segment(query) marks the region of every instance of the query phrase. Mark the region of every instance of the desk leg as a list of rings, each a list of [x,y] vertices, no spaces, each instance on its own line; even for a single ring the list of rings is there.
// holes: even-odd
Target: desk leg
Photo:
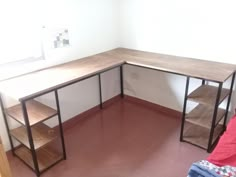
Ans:
[[[124,97],[124,93],[123,82],[123,65],[121,65],[120,68],[120,85],[121,97],[123,98]]]
[[[58,91],[56,89],[55,92],[55,96],[57,109],[58,115],[59,127],[61,139],[63,153],[63,157],[65,161],[66,159],[66,152],[65,147],[64,136],[62,124],[61,117],[60,107],[58,95]]]
[[[34,169],[37,176],[38,177],[40,176],[40,174],[37,158],[36,151],[34,145],[32,133],[29,121],[27,109],[25,100],[21,102],[22,110],[23,114],[26,128],[29,141],[30,146],[30,150],[32,154],[32,157],[34,165]]]
[[[228,113],[229,107],[231,100],[232,93],[235,79],[235,72],[232,77],[231,83],[229,97],[228,95],[228,100],[226,108],[226,112],[223,125],[225,130],[226,128],[226,124]]]
[[[205,80],[203,78],[202,82],[202,85],[205,85]]]
[[[101,78],[101,74],[98,74],[99,86],[99,93],[100,105],[100,109],[103,109],[102,96],[102,91]]]
[[[188,94],[189,84],[190,78],[188,75],[186,82],[185,93],[184,102],[182,116],[181,130],[180,135],[180,141],[183,141],[183,133],[184,129],[185,117],[186,112],[187,100]]]
[[[215,126],[216,128],[215,123],[216,119],[218,110],[219,103],[222,89],[223,83],[219,83],[217,95],[215,104],[213,116],[212,121],[211,127],[209,140],[208,145],[207,152],[211,153],[209,152],[211,152],[212,143],[214,132]]]

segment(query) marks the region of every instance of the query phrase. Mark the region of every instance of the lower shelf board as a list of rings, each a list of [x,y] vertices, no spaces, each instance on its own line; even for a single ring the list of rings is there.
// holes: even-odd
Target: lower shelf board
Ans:
[[[191,112],[186,115],[186,121],[193,124],[196,124],[203,127],[210,129],[211,127],[212,119],[214,111],[214,108],[210,107],[212,106],[208,106],[200,104],[196,106]],[[226,112],[224,109],[218,108],[217,113],[217,115],[215,124],[216,126],[223,117],[224,119],[224,116]]]
[[[51,142],[57,138],[57,133],[55,133],[55,130],[42,123],[40,123],[31,128],[32,134],[34,142],[34,146],[36,150],[46,145]],[[10,131],[11,135],[27,147],[30,148],[29,140],[28,138],[27,131],[25,126],[21,126]]]
[[[45,170],[52,165],[60,160],[64,159],[63,158],[62,154],[54,150],[50,147],[44,147],[35,153],[37,153],[37,159],[40,173],[41,172]],[[27,164],[33,169],[35,169],[34,166],[33,160],[32,158],[31,151],[27,148],[25,146],[21,146],[15,150],[15,154]]]
[[[207,149],[208,145],[209,138],[210,134],[210,129],[197,125],[186,122],[184,128],[184,132],[183,137],[184,141],[186,141],[190,143],[194,144],[201,147],[205,149]],[[223,125],[218,124],[214,131],[214,133],[212,143],[213,144],[220,135],[222,133],[223,129]]]

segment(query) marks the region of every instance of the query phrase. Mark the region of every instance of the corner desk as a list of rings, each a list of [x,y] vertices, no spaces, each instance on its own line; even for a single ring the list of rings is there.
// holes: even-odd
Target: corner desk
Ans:
[[[0,92],[19,101],[19,104],[9,108],[5,108],[2,98],[0,96],[0,103],[10,142],[13,155],[18,157],[35,172],[38,177],[39,175],[60,161],[66,158],[66,152],[61,117],[59,101],[58,90],[67,86],[98,75],[100,106],[102,110],[103,104],[101,86],[101,74],[107,71],[118,67],[120,70],[120,83],[121,97],[124,97],[123,86],[123,65],[130,65],[179,75],[186,76],[185,95],[182,116],[182,120],[180,136],[180,141],[184,141],[205,149],[210,152],[216,143],[221,133],[225,130],[227,115],[228,111],[235,78],[236,65],[174,56],[147,52],[140,51],[122,48],[118,48],[113,50],[70,62],[52,67],[27,74],[0,82]],[[54,91],[57,110],[55,110],[33,99]],[[42,122],[56,116],[58,117],[58,130],[49,127]],[[201,85],[189,94],[189,88],[190,78],[195,78],[201,80]],[[9,125],[8,118],[12,118],[20,123],[22,126],[12,129]],[[196,102],[197,106],[187,113],[186,109],[188,101]],[[55,139],[60,140],[61,152],[54,149],[53,143]],[[230,78],[230,88],[223,88],[223,83]],[[219,108],[219,106],[224,99],[227,103],[225,109]],[[13,138],[20,142],[20,146],[15,147],[13,143]],[[217,86],[210,85],[209,82],[215,82]]]

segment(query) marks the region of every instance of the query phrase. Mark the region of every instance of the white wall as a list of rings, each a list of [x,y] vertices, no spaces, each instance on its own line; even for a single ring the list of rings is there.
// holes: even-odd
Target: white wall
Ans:
[[[35,0],[22,0],[24,1],[10,0],[7,7],[13,9],[5,12],[4,18],[13,14],[17,24],[21,19],[17,19],[17,14],[14,14],[14,9],[21,9],[22,11],[31,9],[34,14],[42,24],[46,26],[46,31],[49,33],[61,28],[66,28],[69,30],[70,46],[65,48],[55,49],[46,46],[46,61],[42,63],[33,66],[29,66],[29,69],[35,69],[40,67],[47,66],[80,58],[116,48],[119,46],[118,41],[118,1],[116,0],[65,0],[51,0],[49,1],[45,0],[41,1]],[[60,90],[59,93],[63,121],[64,121],[82,112],[91,108],[99,103],[98,83],[98,79],[95,77]],[[119,77],[118,70],[114,69],[106,73],[102,74],[103,100],[106,100],[118,94],[119,94]],[[8,139],[2,117],[1,115],[0,120],[0,134],[6,149],[10,148]],[[55,100],[53,94],[48,94],[38,99],[49,105],[54,105]],[[9,105],[15,104],[17,102],[6,97],[5,101]],[[11,126],[17,126],[14,121],[11,121]],[[55,125],[55,117],[54,121],[50,124]],[[53,41],[48,40],[48,44]],[[1,5],[1,8],[7,8]],[[10,3],[13,7],[9,7]],[[35,10],[34,6],[38,7]],[[31,8],[32,5],[33,11]]]
[[[209,60],[236,64],[236,54],[235,50],[236,32],[236,24],[234,23],[236,14],[235,8],[236,3],[232,0],[223,1],[221,0],[210,0],[206,1],[202,0],[195,1],[191,0],[121,0],[120,22],[121,26],[121,31],[120,35],[122,47],[154,52],[176,55]],[[185,84],[186,78],[182,76],[178,76],[140,68],[128,66],[125,71],[125,93],[134,96],[177,110],[182,112]],[[194,79],[191,83],[191,90],[200,83]],[[233,107],[236,107],[236,96],[234,92],[233,99]],[[229,83],[224,86],[229,87]]]
[[[207,0],[209,1],[200,0],[196,1],[192,0],[127,0],[121,0],[121,25],[122,29],[121,34],[122,41],[122,46],[132,48],[157,52],[198,58],[210,60],[215,60],[223,62],[236,63],[235,56],[235,49],[236,33],[235,35],[236,25],[234,22],[234,18],[236,14],[235,9],[236,2],[232,0],[223,1],[221,0]]]
[[[7,53],[13,53],[12,50],[16,50],[20,48],[21,43],[24,43],[23,38],[21,42],[16,41],[14,33],[20,36],[21,26],[26,26],[26,28],[41,29],[43,25],[45,28],[39,31],[40,35],[42,35],[46,58],[47,60],[36,61],[30,64],[26,64],[22,67],[7,68],[6,73],[2,73],[5,68],[1,68],[0,73],[0,80],[2,75],[16,74],[46,67],[68,61],[69,60],[73,60],[98,53],[112,49],[119,46],[119,37],[118,39],[119,27],[118,21],[119,15],[118,10],[119,4],[117,0],[103,0],[99,1],[93,0],[89,0],[85,1],[81,0],[24,0],[20,1],[14,0],[9,0],[1,4],[0,9],[0,20],[4,28],[0,28],[0,37],[2,40],[0,46],[3,50],[0,54],[1,59],[4,58]],[[68,29],[69,33],[70,47],[53,49],[53,39],[60,29]]]

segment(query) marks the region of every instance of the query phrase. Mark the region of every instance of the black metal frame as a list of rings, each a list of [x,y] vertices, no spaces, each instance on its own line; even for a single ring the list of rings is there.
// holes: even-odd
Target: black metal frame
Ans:
[[[184,129],[185,117],[187,104],[187,100],[189,87],[190,77],[187,77],[186,81],[185,92],[184,102],[182,116],[181,130],[180,135],[180,141],[183,141],[183,133]]]
[[[40,172],[38,164],[36,151],[34,145],[32,133],[31,128],[29,121],[26,103],[29,100],[25,101],[22,101],[20,102],[25,123],[27,134],[29,140],[30,150],[32,155],[33,165],[34,163],[34,168],[33,168],[26,163],[21,157],[16,154],[15,153],[15,148],[13,144],[12,137],[10,134],[10,129],[8,124],[7,117],[4,106],[3,101],[1,95],[0,98],[0,103],[2,111],[3,116],[7,130],[7,131],[11,146],[11,150],[14,156],[18,157],[18,158],[32,170],[36,173],[37,177],[38,177],[44,172],[59,162],[64,159],[65,161],[66,157],[65,144],[64,139],[62,123],[61,118],[60,108],[58,96],[58,92],[59,91],[55,90],[55,96],[57,108],[57,114],[56,114],[53,116],[58,116],[59,125],[59,129],[60,133],[61,141],[63,153],[63,158],[55,162],[51,165],[42,171]],[[30,99],[33,99],[39,96],[35,96]],[[47,120],[49,119],[46,119],[43,121]]]
[[[31,129],[29,121],[28,116],[26,105],[26,103],[24,100],[22,103],[21,101],[22,110],[25,123],[26,128],[29,141],[31,153],[32,153],[32,157],[34,165],[34,169],[37,176],[40,176],[39,166],[38,165],[36,152],[34,146],[33,138]]]
[[[103,105],[102,96],[102,89],[101,78],[101,74],[98,74],[99,88],[99,97],[100,105],[100,109],[103,109]]]
[[[213,116],[211,128],[209,141],[208,144],[207,152],[209,152],[210,153],[217,143],[219,139],[219,136],[217,137],[215,141],[212,142],[214,135],[214,130],[219,122],[216,122],[217,112],[218,109],[217,109],[221,102],[220,101],[221,91],[223,87],[223,83],[217,83],[219,84],[218,89],[217,97],[215,103],[214,113]],[[231,86],[230,84],[228,99],[225,111],[225,114],[223,124],[223,128],[219,135],[223,133],[225,131],[226,127],[226,122],[227,120],[229,107],[231,100],[232,93],[235,79],[235,73],[234,73],[230,76],[232,77],[231,82]]]
[[[214,135],[214,131],[216,127],[219,122],[216,122],[217,114],[218,110],[218,106],[219,106],[221,102],[220,100],[221,92],[223,87],[223,83],[221,82],[215,82],[218,83],[218,89],[215,103],[214,108],[213,116],[212,117],[212,121],[211,125],[210,132],[207,149],[207,152],[211,152],[217,143],[219,138],[219,136],[212,142],[213,140]],[[187,77],[185,91],[184,103],[183,107],[182,118],[181,130],[180,135],[180,141],[187,142],[203,149],[206,149],[196,144],[194,144],[183,139],[183,135],[185,120],[186,113],[187,101],[189,86],[189,82],[190,78],[188,75]],[[225,126],[228,114],[229,107],[231,100],[232,93],[235,79],[235,73],[231,74],[232,78],[229,92],[228,99],[225,111],[226,111],[224,118],[224,121],[223,128],[219,135],[223,133],[224,129],[225,131]],[[204,85],[206,84],[206,80],[202,79],[202,83],[200,84]]]
[[[58,92],[59,91],[55,90],[55,97],[57,109],[57,114],[53,115],[56,116],[56,115],[58,116],[59,128],[63,153],[63,158],[58,160],[45,169],[40,172],[38,164],[36,151],[34,147],[34,145],[33,138],[28,116],[26,102],[28,101],[21,101],[22,111],[25,123],[25,125],[27,132],[28,140],[29,138],[30,149],[32,156],[34,167],[35,168],[33,168],[26,163],[21,157],[15,154],[15,148],[12,143],[12,153],[17,157],[32,170],[36,173],[37,177],[39,177],[42,173],[46,171],[53,166],[62,160],[66,160],[66,154],[64,138],[63,129],[62,125],[60,108],[58,96]],[[2,99],[0,99],[1,100],[0,102],[2,106],[1,108],[2,108],[4,114],[3,114],[6,120],[7,121],[6,114],[5,113],[3,104]],[[11,138],[8,122],[6,123],[9,138],[12,142],[12,137]],[[31,98],[33,99],[39,96],[35,96]],[[45,119],[44,121],[47,120],[49,119]]]
[[[58,90],[55,90],[55,96],[57,109],[58,115],[59,128],[61,139],[62,148],[63,152],[63,159],[66,160],[66,155],[65,144],[64,137],[64,133],[62,125],[61,115],[60,106],[58,94]]]
[[[123,65],[121,65],[120,68],[120,88],[121,96],[123,99],[124,95],[124,88],[123,75]]]
[[[58,92],[59,89],[63,88],[76,83],[90,78],[96,76],[98,76],[99,91],[99,95],[100,103],[99,103],[101,110],[103,107],[102,95],[102,91],[101,74],[103,73],[118,67],[120,67],[120,79],[121,97],[125,96],[124,95],[123,88],[123,70],[122,66],[123,64],[107,69],[103,70],[98,73],[92,74],[74,81],[55,88],[50,89],[32,96],[27,97],[21,100],[19,100],[22,107],[22,110],[23,114],[28,137],[29,139],[30,149],[32,156],[34,167],[35,168],[33,168],[26,163],[22,158],[15,154],[15,148],[13,144],[12,138],[10,134],[10,130],[9,125],[7,119],[7,117],[1,94],[0,95],[0,104],[2,111],[3,116],[7,131],[11,147],[11,152],[12,150],[13,155],[17,157],[32,170],[36,173],[37,177],[38,177],[44,172],[62,160],[66,160],[66,151],[64,137],[63,128],[62,124],[60,106]],[[55,96],[57,111],[58,112],[54,115],[49,117],[51,118],[57,115],[58,116],[59,128],[60,135],[63,153],[63,158],[55,162],[44,170],[40,171],[38,166],[36,150],[35,151],[34,145],[31,128],[29,121],[27,110],[26,102],[30,100],[46,94],[52,92],[54,92]],[[44,121],[49,119],[49,118],[44,120]]]
[[[219,88],[216,100],[213,118],[212,119],[212,126],[210,132],[209,141],[207,149],[207,153],[208,151],[209,153],[216,144],[219,137],[212,143],[213,136],[214,134],[214,130],[215,126],[213,127],[215,124],[217,113],[217,109],[216,109],[219,105],[219,100],[222,87],[223,84],[224,83],[213,80],[207,80],[208,81],[218,83],[221,88]],[[185,93],[183,109],[182,116],[182,121],[180,135],[180,141],[187,142],[200,148],[204,149],[206,149],[196,144],[194,144],[183,139],[183,135],[184,127],[186,112],[187,101],[189,85],[190,76],[184,75],[185,74],[176,73],[168,71],[165,71],[166,73],[175,74],[182,76],[186,76],[187,77],[185,89]],[[228,112],[231,96],[232,94],[235,77],[235,71],[233,74],[226,79],[228,79],[232,76],[232,79],[230,88],[230,92],[228,96],[228,100],[226,108],[226,112],[224,120],[224,128],[226,123]],[[131,63],[125,63],[125,64],[142,68],[154,70],[163,72],[163,70],[160,70],[155,68],[151,68],[149,67]],[[199,79],[202,80],[202,83],[200,84],[204,85],[206,84],[206,80],[205,79],[197,77],[192,77],[191,75],[191,78]],[[221,133],[225,130],[223,129]]]
[[[209,140],[208,143],[207,152],[211,152],[212,141],[213,139],[215,127],[215,122],[217,117],[218,107],[220,102],[220,98],[223,85],[223,83],[219,83],[217,94],[216,100],[215,103],[213,116],[212,121],[210,132]]]
[[[202,82],[202,85],[205,85],[205,80],[203,78]]]

